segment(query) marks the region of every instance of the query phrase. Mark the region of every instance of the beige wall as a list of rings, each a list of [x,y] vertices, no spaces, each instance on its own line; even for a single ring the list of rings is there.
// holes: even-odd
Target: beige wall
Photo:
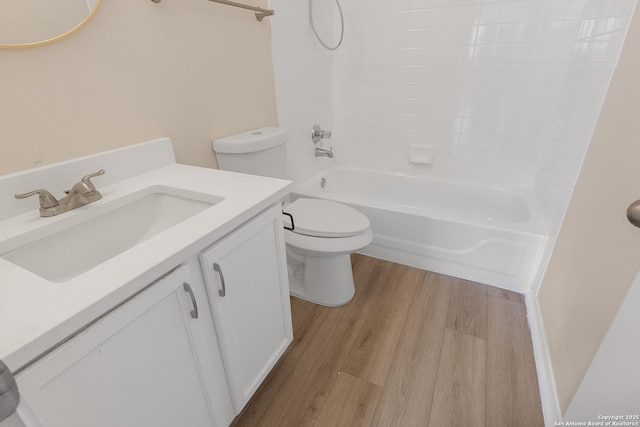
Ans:
[[[163,0],[158,5],[148,0],[105,0],[93,19],[77,33],[55,44],[28,49],[0,50],[0,175],[12,172],[165,136],[172,137],[178,162],[215,168],[215,158],[211,150],[211,138],[277,123],[268,18],[259,24],[251,12],[201,0]],[[267,6],[266,0],[246,0],[251,4]]]
[[[91,12],[87,0],[49,0],[45,1],[37,0],[19,0],[21,1],[2,2],[0,8],[0,45],[33,43],[54,38],[69,31],[80,24]]]
[[[626,222],[625,211],[630,202],[640,197],[640,11],[636,10],[618,68],[614,76],[605,104],[561,230],[539,295],[556,383],[562,410],[565,411],[640,267],[640,231]]]

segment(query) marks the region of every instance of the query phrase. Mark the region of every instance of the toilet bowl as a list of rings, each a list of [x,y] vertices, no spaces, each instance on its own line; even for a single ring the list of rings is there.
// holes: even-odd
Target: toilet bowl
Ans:
[[[283,221],[290,230],[285,230],[290,289],[292,295],[321,305],[334,306],[345,304],[351,300],[355,292],[350,258],[350,254],[363,248],[372,242],[373,236],[368,218],[354,208],[335,202],[326,200],[301,198],[285,205],[283,209],[289,216],[283,216]],[[278,178],[286,178],[286,143],[289,135],[287,130],[272,127],[254,130],[214,140],[213,147],[220,169]]]
[[[373,236],[368,218],[358,211],[345,205],[327,200],[301,198],[284,206],[284,211],[294,218],[294,229],[285,231],[285,240],[287,251],[290,291],[292,295],[319,304],[329,306],[337,306],[345,304],[353,298],[355,291],[351,265],[350,254],[363,248],[372,242]]]

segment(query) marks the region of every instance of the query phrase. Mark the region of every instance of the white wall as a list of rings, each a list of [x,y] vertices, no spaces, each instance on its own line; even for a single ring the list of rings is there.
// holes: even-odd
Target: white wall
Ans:
[[[299,121],[324,121],[328,109],[333,109],[335,161],[358,166],[535,189],[549,212],[552,236],[557,231],[563,216],[626,32],[636,0],[501,0],[488,2],[480,0],[341,0],[346,17],[346,34],[343,46],[331,56],[317,49],[306,20],[307,2],[296,3],[296,12],[281,18],[278,31],[274,25],[274,56],[280,123],[290,125]],[[436,146],[435,163],[430,166],[410,164],[407,160],[411,143]],[[304,105],[310,94],[326,93],[333,83],[333,99],[322,97],[321,115]],[[306,150],[293,155],[305,171],[311,163]],[[334,0],[315,0],[316,4],[335,9]],[[282,42],[298,44],[282,55]],[[279,79],[279,69],[294,74]],[[339,22],[334,15],[334,33]],[[289,0],[272,0],[285,5]],[[296,88],[281,96],[293,84]]]

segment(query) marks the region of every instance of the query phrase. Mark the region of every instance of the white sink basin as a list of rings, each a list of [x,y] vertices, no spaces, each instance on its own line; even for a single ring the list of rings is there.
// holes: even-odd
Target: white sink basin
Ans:
[[[21,237],[22,241],[29,241],[2,254],[2,258],[52,282],[61,282],[69,280],[85,272],[222,201],[223,198],[166,187],[151,187],[139,192],[85,210],[62,220]]]

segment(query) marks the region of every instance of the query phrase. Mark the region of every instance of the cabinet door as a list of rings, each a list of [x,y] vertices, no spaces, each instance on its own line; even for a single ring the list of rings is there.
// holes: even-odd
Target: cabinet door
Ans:
[[[201,262],[215,323],[235,409],[239,412],[292,341],[292,332],[286,259],[280,206],[276,205],[239,228],[229,236],[201,254]]]
[[[191,283],[188,267],[182,266],[88,328],[19,375],[17,380],[22,395],[45,427],[80,427],[203,426],[215,425],[213,409],[210,405],[200,367],[197,359],[190,327],[193,307],[190,294],[185,291],[184,283]],[[200,310],[206,309],[206,302],[202,300]]]

